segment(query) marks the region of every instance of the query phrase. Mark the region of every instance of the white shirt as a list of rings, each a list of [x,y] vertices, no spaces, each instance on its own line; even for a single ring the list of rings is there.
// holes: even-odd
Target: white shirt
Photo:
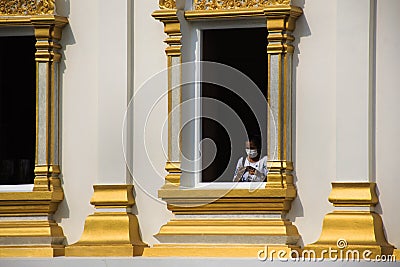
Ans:
[[[250,162],[246,156],[246,158],[243,166],[243,157],[241,157],[238,161],[233,179],[234,180],[239,170],[243,167],[247,167],[248,166],[252,167],[257,170],[256,174],[252,175],[251,175],[246,171],[242,176],[240,181],[253,182],[260,182],[264,181],[266,176],[268,172],[267,165],[267,156],[265,156],[261,158],[256,162]]]

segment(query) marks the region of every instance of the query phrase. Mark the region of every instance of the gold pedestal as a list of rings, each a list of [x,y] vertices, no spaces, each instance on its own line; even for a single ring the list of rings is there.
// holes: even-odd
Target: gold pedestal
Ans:
[[[176,186],[165,185],[159,192],[159,196],[168,203],[168,208],[174,213],[176,217],[163,226],[155,236],[161,243],[145,249],[143,255],[153,257],[159,256],[214,257],[248,257],[257,258],[258,252],[266,247],[271,247],[289,252],[294,249],[299,250],[297,243],[300,237],[296,227],[288,220],[284,219],[284,215],[290,208],[290,203],[296,195],[295,188],[262,188],[251,191],[247,189],[219,190],[207,190],[197,189],[183,190]]]
[[[85,222],[84,230],[81,239],[76,243],[66,247],[65,256],[77,257],[100,256],[107,257],[112,256],[129,257],[142,255],[144,248],[148,246],[140,240],[138,222],[136,216],[126,211],[113,211],[116,209],[129,209],[134,205],[134,201],[132,191],[134,186],[130,185],[94,185],[94,193],[91,202],[96,208],[105,211],[96,212],[88,217]]]
[[[336,207],[340,207],[344,210],[331,212],[325,216],[321,234],[319,240],[312,244],[305,246],[304,250],[310,250],[314,251],[317,257],[329,257],[328,251],[337,250],[335,254],[338,258],[347,258],[357,251],[361,259],[364,255],[373,260],[378,255],[392,255],[394,247],[387,242],[384,233],[382,220],[380,215],[369,210],[378,203],[378,199],[375,190],[375,183],[332,183],[333,188],[329,199]]]
[[[0,222],[0,257],[51,257],[64,255],[64,246],[65,238],[61,227],[55,222],[48,218],[53,214],[57,208],[58,204],[63,198],[63,192],[56,191],[13,192],[0,194],[0,214],[3,218]]]

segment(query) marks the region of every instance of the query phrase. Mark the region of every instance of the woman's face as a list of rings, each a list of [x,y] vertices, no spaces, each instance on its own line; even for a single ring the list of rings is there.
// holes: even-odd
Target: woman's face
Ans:
[[[246,149],[257,150],[258,150],[258,148],[254,142],[246,141],[245,145]]]

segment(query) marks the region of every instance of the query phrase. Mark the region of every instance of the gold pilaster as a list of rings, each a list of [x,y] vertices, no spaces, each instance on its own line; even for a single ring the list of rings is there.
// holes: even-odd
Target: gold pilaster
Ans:
[[[264,9],[267,24],[268,34],[268,44],[267,48],[268,58],[268,101],[271,112],[267,112],[268,136],[268,156],[269,172],[267,176],[267,187],[289,187],[294,189],[292,171],[293,171],[292,154],[292,104],[292,86],[291,82],[292,78],[292,60],[294,49],[292,42],[295,38],[291,35],[295,28],[297,18],[302,14],[302,9],[291,6],[272,6]]]
[[[130,210],[134,204],[133,191],[133,185],[94,185],[94,193],[91,200],[91,204],[95,206],[96,212],[92,215],[88,216],[85,222],[84,230],[80,240],[77,243],[67,246],[65,250],[65,255],[73,257],[112,256],[128,257],[133,256],[140,256],[147,245],[141,241],[138,222],[136,216],[132,214]]]
[[[377,184],[370,182],[342,182],[338,183],[332,183],[332,190],[328,200],[337,208],[342,208],[342,210],[336,210],[326,215],[323,222],[322,231],[319,240],[312,244],[305,246],[306,250],[314,250],[317,256],[322,255],[327,258],[330,255],[321,253],[325,250],[333,249],[344,252],[337,254],[339,258],[343,255],[352,250],[358,251],[362,256],[367,250],[372,253],[368,256],[372,259],[379,255],[392,255],[394,247],[388,243],[385,236],[381,217],[371,209],[378,203],[378,199],[375,188]]]
[[[36,51],[35,56],[37,64],[37,89],[36,150],[34,191],[45,191],[51,188],[60,192],[60,183],[58,178],[60,173],[59,162],[59,77],[59,64],[61,57],[59,50],[62,46],[57,42],[61,39],[62,29],[66,23],[66,18],[52,17],[32,17],[31,20],[35,30],[36,44]]]
[[[31,5],[20,0],[20,4],[8,1],[1,1],[5,7],[0,13],[0,27],[25,26],[34,27],[37,43],[35,57],[37,63],[36,88],[37,95],[36,102],[36,146],[34,187],[32,192],[0,192],[0,257],[51,257],[64,255],[64,247],[65,239],[62,229],[52,218],[64,196],[59,178],[60,170],[58,159],[59,135],[58,123],[59,119],[58,111],[59,77],[58,67],[61,57],[59,50],[61,46],[57,43],[61,38],[63,27],[69,22],[66,18],[54,15],[54,1],[50,0],[37,1]],[[39,100],[39,92],[43,93]]]
[[[181,66],[182,61],[181,54],[181,41],[182,35],[180,29],[180,23],[177,14],[175,1],[171,0],[161,0],[159,4],[161,9],[154,12],[152,16],[164,24],[164,31],[168,36],[165,41],[168,46],[165,50],[167,56],[168,74],[168,159],[165,168],[168,173],[165,179],[167,183],[174,185],[179,185],[181,172],[180,165],[180,154],[178,149],[180,141],[179,133],[181,121],[180,103],[181,103]],[[173,115],[179,122],[177,126],[172,124]],[[173,77],[179,77],[177,82]]]

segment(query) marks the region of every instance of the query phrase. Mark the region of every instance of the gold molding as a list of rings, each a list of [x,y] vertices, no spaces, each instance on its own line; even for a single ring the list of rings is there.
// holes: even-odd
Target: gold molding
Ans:
[[[287,6],[291,4],[291,0],[194,0],[194,10],[213,10],[234,9],[238,9],[263,8],[273,6]]]
[[[253,190],[247,189],[194,189],[181,189],[177,186],[173,187],[166,185],[159,191],[159,197],[166,201],[168,209],[175,214],[256,214],[284,214],[290,210],[292,200],[296,197],[296,189],[292,187],[286,188],[262,188]]]
[[[0,16],[16,16],[39,15],[49,15],[54,14],[55,10],[55,0],[33,0],[35,1],[29,0],[0,0]]]
[[[133,185],[94,185],[94,193],[92,197],[91,202],[98,211],[93,214],[88,216],[85,222],[83,234],[77,243],[67,246],[65,250],[65,255],[69,257],[93,257],[100,256],[107,257],[116,256],[125,257],[138,256],[142,255],[144,248],[148,246],[141,241],[138,221],[136,216],[130,213],[129,209],[134,205],[133,190]],[[106,209],[121,209],[126,211],[109,211]]]
[[[298,7],[294,6],[284,6],[276,5],[278,6],[273,6],[254,8],[221,9],[209,10],[189,10],[185,11],[185,18],[188,20],[213,19],[241,18],[247,18],[247,19],[268,17],[267,23],[272,21],[275,25],[277,21],[283,22],[282,26],[279,26],[280,29],[285,30],[293,31],[295,29],[293,27],[297,18],[302,14],[302,9]],[[273,28],[271,23],[267,26],[269,30],[278,28]]]
[[[372,252],[371,257],[379,255],[392,255],[394,250],[393,246],[387,242],[384,232],[382,219],[378,213],[364,209],[376,204],[378,200],[375,191],[376,183],[368,182],[336,182],[332,184],[332,191],[330,197],[330,201],[337,207],[354,207],[343,211],[339,210],[334,211],[325,216],[320,237],[317,242],[306,246],[304,249],[316,251],[317,258],[319,254],[328,257],[328,254],[321,254],[323,250],[336,249],[344,252],[338,256],[345,255],[347,251],[356,250],[362,255],[366,249]],[[339,240],[345,240],[346,247],[338,247]]]
[[[99,209],[104,208],[128,208],[132,207],[135,203],[132,192],[134,186],[130,185],[126,185],[123,184],[119,185],[93,185],[94,193],[90,201],[90,203]]]
[[[378,202],[378,197],[376,193],[376,183],[354,182],[332,182],[332,190],[329,196],[329,200],[335,207],[346,206],[375,206]]]

